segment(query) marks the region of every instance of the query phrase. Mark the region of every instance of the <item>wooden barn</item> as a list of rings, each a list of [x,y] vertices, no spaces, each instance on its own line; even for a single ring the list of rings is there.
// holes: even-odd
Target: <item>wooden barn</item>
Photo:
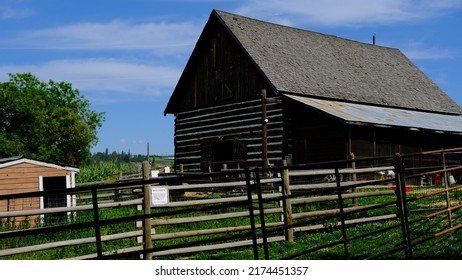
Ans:
[[[220,11],[214,10],[204,28],[202,33],[167,105],[164,114],[175,114],[175,164],[177,168],[181,165],[185,171],[217,171],[226,163],[230,169],[253,163],[264,166],[268,163],[278,165],[284,159],[291,163],[300,163],[344,159],[353,153],[357,158],[462,146],[462,108],[457,104],[397,49],[368,44],[300,29],[270,23]]]
[[[44,162],[29,159],[20,156],[0,159],[0,195],[51,190],[71,188],[75,188],[75,176],[79,171],[79,169],[61,166]],[[0,212],[16,211],[41,209],[57,207],[68,207],[75,204],[69,196],[59,194],[42,197],[25,198],[0,200]],[[50,218],[60,218],[54,216]]]

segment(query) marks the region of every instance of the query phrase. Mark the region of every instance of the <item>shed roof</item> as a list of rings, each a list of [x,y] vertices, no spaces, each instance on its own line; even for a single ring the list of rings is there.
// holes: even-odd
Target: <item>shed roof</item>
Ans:
[[[445,93],[421,71],[398,49],[363,43],[337,37],[262,21],[221,11],[214,10],[206,26],[218,24],[227,30],[234,40],[272,87],[275,92],[300,94],[306,96],[415,110],[453,114],[462,114],[462,108]],[[169,101],[165,113],[171,113],[172,109]],[[207,38],[204,34],[210,29],[205,28],[200,38]],[[173,99],[173,96],[182,93],[174,91],[171,101],[181,99]],[[180,78],[179,83],[186,82]],[[182,79],[189,76],[183,74]]]
[[[0,169],[16,165],[23,163],[27,163],[40,166],[48,167],[56,169],[69,171],[77,173],[81,171],[78,168],[63,166],[58,165],[50,163],[24,158],[23,156],[13,156],[15,157],[4,158],[0,158]]]
[[[288,98],[326,114],[334,118],[342,121],[348,124],[359,125],[367,125],[383,127],[398,127],[413,130],[425,130],[438,131],[446,133],[452,133],[462,135],[462,115],[451,115],[408,110],[402,109],[350,103],[338,101],[330,101],[302,96],[284,95]]]

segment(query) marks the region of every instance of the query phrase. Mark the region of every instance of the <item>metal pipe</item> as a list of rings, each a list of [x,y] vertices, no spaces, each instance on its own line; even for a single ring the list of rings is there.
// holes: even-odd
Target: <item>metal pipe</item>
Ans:
[[[255,261],[259,259],[258,248],[257,235],[256,231],[255,218],[253,204],[252,195],[252,191],[253,189],[251,184],[250,175],[250,171],[247,167],[245,170],[246,186],[248,201],[248,206],[250,222],[252,239],[252,245],[254,257]]]
[[[267,231],[265,221],[264,207],[263,203],[262,190],[259,170],[258,169],[255,171],[256,181],[257,192],[259,205],[260,225],[261,223],[262,236],[264,251],[265,260],[269,260],[268,242],[267,239]]]

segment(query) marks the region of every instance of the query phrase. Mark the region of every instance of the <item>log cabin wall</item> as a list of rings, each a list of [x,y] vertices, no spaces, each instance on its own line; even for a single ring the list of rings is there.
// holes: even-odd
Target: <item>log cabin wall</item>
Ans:
[[[236,168],[238,163],[240,167],[249,166],[261,166],[262,154],[262,138],[261,99],[218,106],[205,109],[200,109],[178,114],[175,119],[175,164],[177,168],[182,164],[185,171],[218,171],[224,163],[230,168]],[[267,104],[267,110],[268,122],[267,126],[268,152],[269,161],[275,163],[281,161],[283,152],[283,123],[282,106],[278,104]]]

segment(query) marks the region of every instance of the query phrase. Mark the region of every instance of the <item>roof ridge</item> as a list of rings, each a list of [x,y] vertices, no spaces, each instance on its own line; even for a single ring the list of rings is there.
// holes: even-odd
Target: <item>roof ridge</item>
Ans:
[[[296,30],[313,34],[317,34],[323,36],[325,36],[340,40],[343,40],[355,43],[367,45],[373,47],[383,48],[401,51],[397,48],[393,47],[374,44],[369,43],[351,39],[337,36],[338,35],[329,34],[318,31],[315,31],[306,29],[299,27],[281,24],[282,23],[276,23],[260,19],[254,18],[247,16],[240,15],[233,13],[221,10],[214,9],[213,11],[220,17],[220,13],[253,21],[259,22],[265,24],[276,26],[278,26],[282,28],[286,28]]]

